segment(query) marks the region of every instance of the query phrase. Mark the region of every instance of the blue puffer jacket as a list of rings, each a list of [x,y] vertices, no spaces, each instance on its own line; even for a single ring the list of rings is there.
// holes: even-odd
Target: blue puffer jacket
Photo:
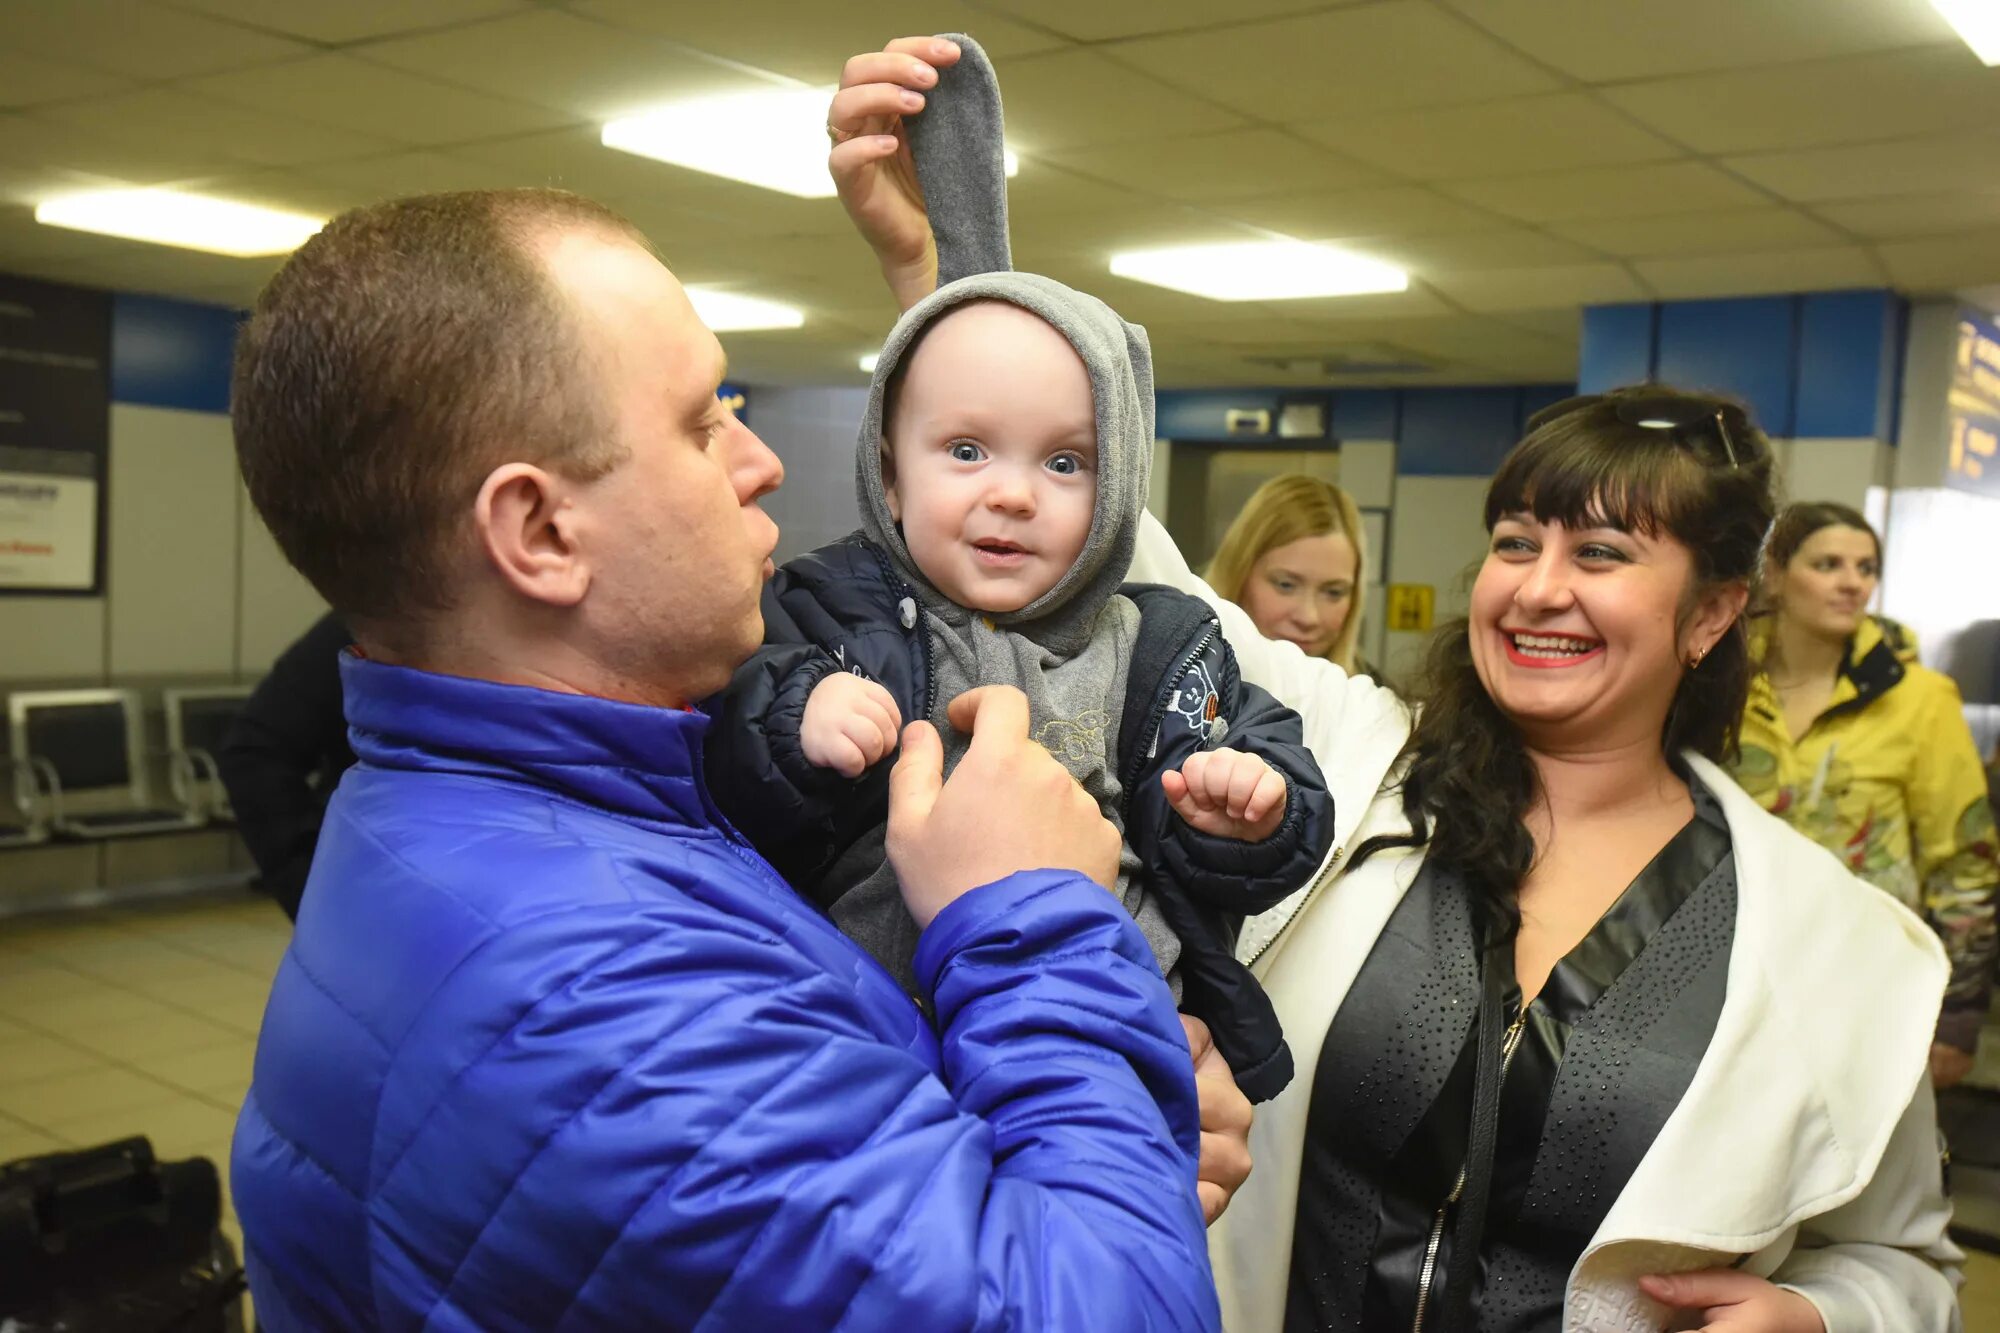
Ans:
[[[1199,1123],[1190,1064],[1171,1000],[1140,934],[1107,893],[1073,875],[1034,871],[973,891],[942,912],[924,936],[917,966],[934,1002],[936,1030],[886,974],[798,897],[719,819],[699,771],[705,717],[349,661],[342,668],[358,759],[332,801],[293,943],[277,974],[234,1147],[233,1186],[260,1323],[271,1330],[992,1329],[1214,1329],[1218,1316],[1193,1184]]]

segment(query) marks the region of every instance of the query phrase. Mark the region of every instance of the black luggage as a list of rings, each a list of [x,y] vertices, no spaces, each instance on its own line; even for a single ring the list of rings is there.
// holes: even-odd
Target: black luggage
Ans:
[[[215,1165],[205,1158],[159,1163],[147,1138],[136,1137],[94,1148],[23,1159],[0,1166],[0,1325],[15,1333],[242,1333],[243,1274],[230,1245],[220,1231],[222,1189]]]

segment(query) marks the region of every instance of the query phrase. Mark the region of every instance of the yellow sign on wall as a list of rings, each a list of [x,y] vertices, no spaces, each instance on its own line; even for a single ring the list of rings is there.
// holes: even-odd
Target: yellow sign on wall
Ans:
[[[1434,613],[1434,586],[1418,584],[1391,584],[1387,590],[1386,622],[1388,630],[1406,632],[1426,632],[1432,629]]]

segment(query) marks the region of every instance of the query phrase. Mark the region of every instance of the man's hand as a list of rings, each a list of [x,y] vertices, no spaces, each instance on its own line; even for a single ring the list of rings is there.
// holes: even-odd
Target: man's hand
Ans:
[[[951,725],[971,735],[971,745],[948,782],[942,780],[943,744],[929,722],[914,722],[903,732],[902,753],[891,775],[887,850],[907,906],[920,927],[926,927],[943,908],[967,892],[1021,871],[1043,869],[1073,870],[1108,888],[1117,881],[1120,835],[1064,767],[1028,736],[1029,710],[1025,695],[1012,687],[984,687],[961,694],[947,706]]]
[[[808,763],[821,768],[830,768],[848,778],[856,778],[894,750],[901,727],[900,712],[893,696],[881,685],[848,672],[836,671],[823,678],[809,694],[800,729],[801,748]]]
[[[1181,1018],[1193,1058],[1201,1124],[1197,1188],[1206,1223],[1212,1226],[1253,1170],[1247,1139],[1253,1116],[1252,1104],[1237,1086],[1227,1062],[1215,1048],[1209,1031],[1203,1021],[1182,1013]]]
[[[1937,1042],[1931,1048],[1929,1064],[1931,1078],[1934,1088],[1940,1091],[1954,1087],[1970,1073],[1975,1063],[1975,1056],[1947,1043]]]
[[[1275,832],[1285,812],[1287,787],[1283,776],[1258,756],[1228,748],[1192,754],[1178,772],[1170,770],[1161,775],[1164,791],[1173,809],[1187,824],[1207,835],[1259,843]]]
[[[828,126],[835,141],[828,166],[848,216],[875,253],[900,308],[906,310],[936,288],[937,262],[934,239],[902,119],[923,109],[925,93],[938,83],[938,70],[955,65],[961,54],[957,45],[932,37],[905,37],[889,43],[883,51],[859,54],[848,61],[829,110]]]
[[[1826,1333],[1824,1322],[1814,1305],[1798,1293],[1781,1288],[1764,1279],[1732,1269],[1718,1268],[1679,1274],[1641,1277],[1640,1286],[1650,1298],[1677,1310],[1696,1311],[1704,1322],[1699,1328],[1727,1333]]]

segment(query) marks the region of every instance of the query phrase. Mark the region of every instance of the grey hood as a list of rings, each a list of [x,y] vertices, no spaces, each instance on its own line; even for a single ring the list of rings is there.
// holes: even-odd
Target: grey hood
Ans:
[[[938,247],[940,288],[903,315],[883,347],[874,375],[857,447],[857,488],[865,533],[888,552],[902,575],[923,593],[928,609],[945,615],[950,605],[915,566],[887,506],[880,463],[885,388],[915,340],[928,325],[959,305],[986,299],[1005,302],[1033,313],[1058,330],[1075,349],[1087,369],[1093,397],[1098,458],[1095,506],[1086,544],[1077,562],[1048,592],[1018,611],[988,618],[1057,650],[1089,633],[1097,615],[1127,577],[1149,488],[1154,430],[1154,388],[1149,341],[1143,327],[1127,322],[1103,302],[1044,276],[1012,272],[1007,232],[1001,113],[997,80],[983,50],[967,36],[946,33],[964,52],[959,64],[943,72],[924,112],[910,121],[912,147]]]

